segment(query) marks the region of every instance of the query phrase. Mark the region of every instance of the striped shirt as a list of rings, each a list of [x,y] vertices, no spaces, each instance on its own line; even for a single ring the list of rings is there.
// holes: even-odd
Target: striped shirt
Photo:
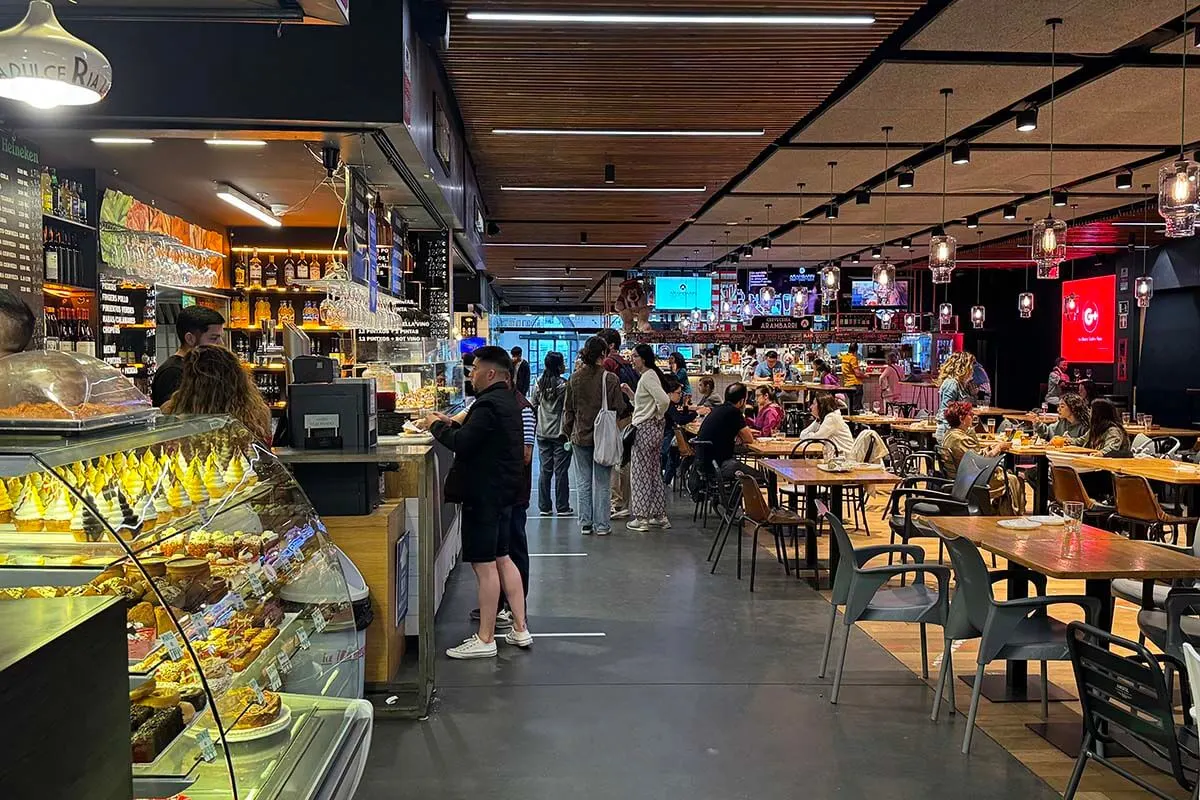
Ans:
[[[534,446],[535,442],[535,437],[536,423],[534,413],[532,407],[524,406],[522,410],[524,445],[528,447]]]

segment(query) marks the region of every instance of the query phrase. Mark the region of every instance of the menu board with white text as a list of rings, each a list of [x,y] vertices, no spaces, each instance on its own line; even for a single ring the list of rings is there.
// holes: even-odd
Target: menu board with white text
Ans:
[[[41,191],[38,153],[32,146],[7,134],[0,133],[0,287],[16,294],[29,305],[37,322],[36,338],[40,337],[43,304],[42,227]]]

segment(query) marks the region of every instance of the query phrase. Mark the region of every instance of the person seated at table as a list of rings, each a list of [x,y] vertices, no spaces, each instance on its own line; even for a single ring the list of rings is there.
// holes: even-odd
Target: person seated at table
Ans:
[[[973,406],[969,401],[953,401],[946,409],[944,416],[949,428],[940,445],[939,455],[947,478],[953,481],[965,453],[972,452],[987,457],[994,457],[1007,450],[1011,445],[1007,441],[988,446],[979,440],[973,429],[975,418]],[[1024,485],[1017,475],[1008,474],[998,466],[988,482],[989,494],[993,508],[999,515],[1012,515],[1024,513],[1025,503]]]
[[[704,456],[718,465],[723,478],[732,478],[734,471],[745,468],[734,459],[735,445],[754,443],[754,432],[749,428],[745,413],[749,391],[744,383],[734,382],[725,389],[725,402],[713,408],[701,425],[696,439],[710,443]]]
[[[975,360],[973,355],[967,352],[956,352],[951,354],[941,366],[937,381],[939,388],[939,407],[937,417],[938,423],[934,435],[935,442],[941,443],[949,430],[946,413],[951,403],[970,401],[969,387],[974,370]]]
[[[675,377],[682,388],[685,395],[690,395],[692,392],[687,371],[686,360],[680,352],[674,351],[668,357],[668,364],[670,368],[669,372]]]
[[[697,419],[698,413],[688,406],[689,397],[678,380],[672,374],[665,374],[664,387],[670,401],[665,413],[664,433],[661,452],[661,468],[663,472],[664,485],[669,487],[673,482],[681,459],[676,443],[675,430]]]
[[[837,377],[832,371],[827,361],[818,358],[813,360],[813,364],[817,377],[817,382],[823,385],[832,386],[839,386],[840,383]]]
[[[900,364],[900,354],[894,350],[890,350],[886,357],[886,364],[879,377],[879,391],[880,399],[884,405],[885,413],[888,409],[888,404],[900,401],[900,386],[903,376]]]
[[[1132,453],[1130,437],[1123,427],[1115,407],[1110,401],[1101,398],[1093,401],[1091,405],[1089,424],[1085,435],[1067,439],[1069,444],[1082,446],[1099,451],[1101,456],[1122,458],[1131,457]]]
[[[697,384],[699,395],[693,398],[693,405],[698,409],[710,409],[718,405],[722,402],[721,398],[716,395],[715,388],[715,381],[710,377],[705,376],[699,379]]]
[[[787,372],[787,368],[780,360],[777,351],[771,350],[765,354],[765,360],[758,364],[754,372],[754,378],[758,380],[769,380],[774,381],[778,375],[781,381],[786,377]]]
[[[1034,430],[1037,435],[1048,441],[1060,436],[1064,440],[1078,439],[1086,436],[1089,429],[1090,419],[1090,412],[1083,398],[1074,393],[1066,393],[1061,395],[1058,407],[1058,419],[1053,425],[1042,423],[1035,423]]]
[[[761,386],[756,389],[755,397],[757,412],[750,424],[752,428],[764,436],[772,436],[784,421],[784,411],[777,401],[775,389],[769,386]]]
[[[830,393],[822,392],[816,394],[810,406],[810,410],[814,418],[813,422],[801,432],[799,439],[817,439],[832,442],[837,448],[836,456],[848,457],[854,445],[854,438],[843,416],[836,400]]]

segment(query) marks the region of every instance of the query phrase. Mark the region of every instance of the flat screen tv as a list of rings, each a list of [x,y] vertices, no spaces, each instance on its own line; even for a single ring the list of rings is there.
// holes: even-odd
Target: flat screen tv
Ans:
[[[664,276],[655,278],[654,295],[654,309],[661,311],[690,311],[696,309],[710,309],[712,305],[712,277],[670,277]]]
[[[907,309],[909,305],[908,280],[896,280],[888,290],[880,290],[870,278],[865,280],[852,280],[851,285],[851,308],[898,308]]]
[[[1109,363],[1114,362],[1116,301],[1116,277],[1111,275],[1092,278],[1066,281],[1061,284],[1063,300],[1072,293],[1076,294],[1078,313],[1074,319],[1063,318],[1061,333],[1061,356],[1071,363]]]

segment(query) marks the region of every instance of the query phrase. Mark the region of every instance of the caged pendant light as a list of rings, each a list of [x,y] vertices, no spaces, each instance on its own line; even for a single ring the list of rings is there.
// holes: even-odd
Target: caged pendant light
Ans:
[[[956,261],[956,239],[945,232],[946,210],[948,148],[948,110],[949,98],[954,89],[944,88],[940,91],[944,98],[944,123],[942,164],[943,168],[942,195],[942,224],[930,239],[928,262],[933,284],[949,284]]]
[[[1051,53],[1051,94],[1049,104],[1050,125],[1049,130],[1049,184],[1048,194],[1051,204],[1047,216],[1034,224],[1031,247],[1031,256],[1037,268],[1037,279],[1058,279],[1060,265],[1066,258],[1067,227],[1065,222],[1054,217],[1053,208],[1056,203],[1054,183],[1055,80],[1056,76],[1056,29],[1063,21],[1058,18],[1051,18],[1045,22],[1051,29],[1052,46]]]
[[[1151,198],[1147,197],[1143,211],[1143,218],[1142,275],[1136,278],[1134,285],[1134,293],[1137,305],[1141,308],[1148,308],[1154,292],[1154,279],[1147,274],[1147,261],[1149,249],[1148,244],[1148,209]],[[1149,185],[1145,185],[1143,190],[1150,190]]]
[[[828,262],[819,272],[819,277],[821,289],[821,297],[823,304],[830,305],[836,302],[840,285],[840,268],[837,262],[832,259],[833,225],[832,219],[827,215],[828,221],[828,247],[827,254]],[[830,193],[832,197],[834,190],[834,172],[837,162],[831,162],[827,163],[830,168]],[[836,208],[831,199],[830,208]]]
[[[895,288],[896,271],[894,266],[886,256],[881,247],[872,250],[872,258],[878,252],[882,260],[872,268],[872,278],[875,290],[878,295],[885,297]],[[887,242],[888,182],[886,178],[890,165],[889,153],[890,149],[890,134],[893,130],[892,126],[885,126],[881,129],[885,137],[884,179],[882,241],[885,246]]]
[[[1063,299],[1063,310],[1064,318],[1069,321],[1075,321],[1078,317],[1080,310],[1080,299],[1074,291],[1070,291]],[[1072,226],[1073,228],[1075,212],[1078,207],[1077,203],[1072,205]],[[1071,272],[1071,278],[1074,279],[1074,264],[1072,261]]]
[[[970,313],[970,317],[972,324],[975,329],[983,329],[986,319],[986,309],[981,300],[981,285],[982,263],[976,266],[977,278],[977,291],[976,304],[972,306]],[[982,241],[983,231],[978,231],[977,258],[982,259]]]
[[[1165,223],[1165,236],[1172,238],[1186,238],[1195,234],[1197,215],[1200,210],[1200,164],[1187,159],[1185,154],[1186,134],[1186,58],[1189,45],[1187,31],[1188,0],[1184,0],[1184,17],[1183,54],[1181,76],[1181,146],[1179,159],[1160,170],[1158,188],[1158,210]]]

